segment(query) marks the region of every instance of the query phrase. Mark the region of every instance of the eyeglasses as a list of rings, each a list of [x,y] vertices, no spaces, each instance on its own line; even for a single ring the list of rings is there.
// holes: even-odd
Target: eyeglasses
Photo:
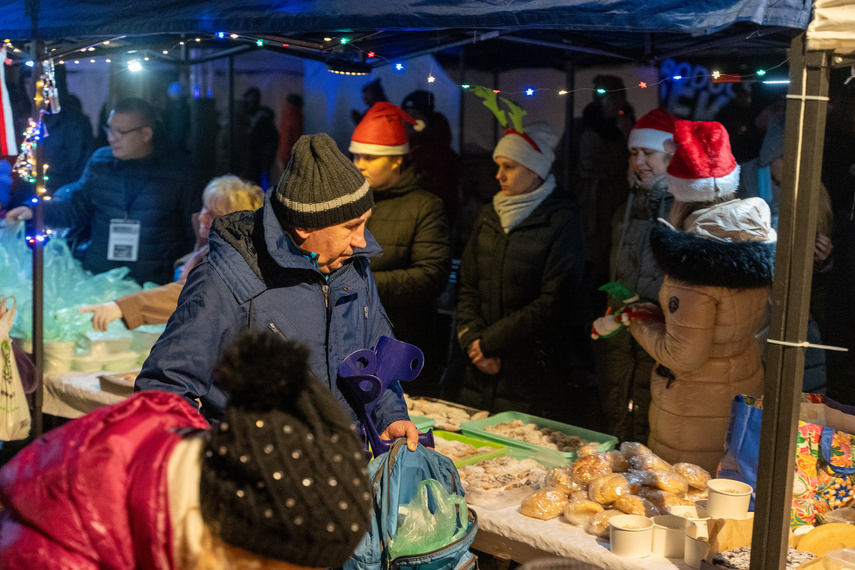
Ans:
[[[109,136],[111,135],[117,138],[124,137],[124,136],[133,132],[138,131],[147,127],[146,124],[138,127],[122,131],[122,130],[117,129],[110,126],[106,126],[102,127],[104,133]]]

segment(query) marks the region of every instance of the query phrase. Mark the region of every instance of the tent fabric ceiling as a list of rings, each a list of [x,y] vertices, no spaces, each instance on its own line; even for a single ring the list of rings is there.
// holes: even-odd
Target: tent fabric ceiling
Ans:
[[[314,33],[390,30],[408,30],[540,28],[581,31],[666,32],[700,35],[712,33],[738,22],[750,22],[757,25],[805,29],[810,19],[810,0],[665,0],[396,0],[392,2],[385,0],[248,0],[241,2],[226,0],[140,0],[129,5],[111,0],[0,0],[0,31],[5,39],[19,41],[32,39],[53,40],[72,37],[87,38],[164,33],[215,33],[221,31],[286,35]]]
[[[815,15],[807,30],[808,48],[814,50],[833,49],[846,52],[855,50],[855,4],[850,0],[816,0]]]

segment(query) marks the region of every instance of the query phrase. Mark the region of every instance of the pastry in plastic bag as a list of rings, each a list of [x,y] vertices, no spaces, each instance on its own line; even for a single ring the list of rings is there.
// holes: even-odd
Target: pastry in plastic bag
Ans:
[[[603,452],[602,455],[606,461],[610,464],[613,472],[620,473],[627,471],[630,467],[629,463],[624,453],[618,450],[612,450]]]
[[[612,472],[610,464],[604,459],[600,453],[597,453],[577,459],[571,467],[571,475],[573,480],[582,485],[586,485],[596,478],[608,474]]]
[[[610,532],[609,523],[610,518],[614,516],[624,514],[621,511],[613,509],[608,509],[594,515],[586,529],[587,533],[602,537],[608,537]]]
[[[706,499],[708,496],[708,489],[701,490],[690,487],[684,498],[688,500],[693,502],[697,500]]]
[[[580,499],[576,500],[570,500],[564,510],[565,517],[570,523],[581,527],[586,528],[595,514],[603,511],[604,509],[601,505],[588,499]]]
[[[643,454],[635,455],[629,458],[629,464],[632,469],[643,470],[670,470],[672,466],[651,452],[650,454]]]
[[[587,489],[575,491],[568,496],[569,501],[584,500],[586,501],[589,500],[588,495]]]
[[[613,502],[620,497],[626,495],[630,495],[630,486],[623,474],[612,473],[597,478],[591,481],[588,486],[588,494],[590,499],[602,504],[608,504]]]
[[[647,487],[642,487],[639,493],[640,496],[650,501],[658,509],[664,514],[670,512],[670,508],[674,506],[685,505],[692,505],[692,502],[683,498],[676,494],[658,489]]]
[[[641,443],[637,442],[623,442],[620,446],[620,451],[628,458],[630,458],[639,455],[653,455],[653,452],[648,447]]]
[[[580,458],[599,453],[597,446],[598,444],[593,443],[589,443],[582,446],[578,449],[577,454],[577,458]]]
[[[521,514],[531,517],[546,520],[554,518],[561,515],[568,503],[568,498],[564,493],[553,487],[547,487],[534,492],[522,501],[520,509]]]
[[[631,494],[638,495],[641,486],[646,484],[647,477],[645,472],[634,470],[630,470],[622,473],[630,486]]]
[[[549,470],[547,478],[547,485],[558,489],[568,495],[576,491],[583,490],[583,486],[572,479],[571,474],[571,469],[568,467],[556,467]]]
[[[623,513],[649,517],[655,516],[661,514],[660,510],[651,502],[648,500],[636,495],[626,495],[617,499],[612,506]]]
[[[689,463],[677,463],[673,465],[674,471],[682,476],[690,486],[696,489],[705,490],[710,476],[709,472],[697,465]]]
[[[672,493],[679,495],[683,495],[688,491],[689,485],[683,477],[674,471],[665,471],[660,470],[656,471],[643,471],[644,484],[653,487]]]

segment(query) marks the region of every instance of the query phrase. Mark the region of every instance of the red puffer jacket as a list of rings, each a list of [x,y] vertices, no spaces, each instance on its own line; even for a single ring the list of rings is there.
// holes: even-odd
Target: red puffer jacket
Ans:
[[[24,449],[0,471],[0,498],[3,508],[0,524],[0,568],[11,570],[38,568],[42,570],[147,569],[174,569],[172,535],[169,518],[166,474],[169,455],[181,438],[180,429],[187,428],[207,429],[210,425],[181,396],[159,391],[139,392],[121,403],[99,409],[46,434]]]

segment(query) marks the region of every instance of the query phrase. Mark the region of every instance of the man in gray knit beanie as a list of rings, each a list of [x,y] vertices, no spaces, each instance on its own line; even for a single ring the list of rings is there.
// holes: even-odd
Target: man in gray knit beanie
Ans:
[[[211,376],[216,356],[243,329],[261,330],[304,345],[310,350],[310,370],[332,393],[354,421],[359,421],[336,386],[338,366],[349,353],[364,348],[374,349],[381,336],[394,337],[369,268],[369,258],[382,252],[365,226],[373,205],[373,196],[363,176],[326,134],[304,135],[295,144],[289,164],[276,188],[268,191],[261,210],[236,212],[214,219],[209,237],[210,257],[191,271],[173,316],[142,368],[135,390],[158,389],[178,393],[190,401],[212,422],[222,421],[228,395]],[[419,432],[409,418],[400,383],[392,382],[372,410],[372,421],[384,439],[406,437],[411,450],[416,448]]]

